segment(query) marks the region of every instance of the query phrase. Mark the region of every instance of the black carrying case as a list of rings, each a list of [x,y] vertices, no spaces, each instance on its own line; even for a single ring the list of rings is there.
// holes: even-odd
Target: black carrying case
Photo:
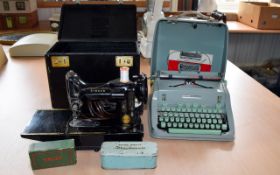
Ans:
[[[65,74],[70,70],[75,71],[84,81],[92,83],[105,83],[108,81],[119,78],[120,73],[119,68],[115,66],[115,56],[133,56],[133,67],[130,68],[129,72],[130,78],[140,73],[140,55],[137,46],[136,15],[136,6],[132,5],[86,5],[76,4],[74,5],[63,5],[61,12],[60,27],[58,35],[58,42],[49,50],[45,56],[52,106],[54,108],[68,108],[68,104],[65,81]]]

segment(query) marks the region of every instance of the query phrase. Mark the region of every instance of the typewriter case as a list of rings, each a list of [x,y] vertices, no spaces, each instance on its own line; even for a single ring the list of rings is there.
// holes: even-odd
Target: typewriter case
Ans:
[[[140,56],[137,48],[136,35],[136,7],[133,5],[84,5],[76,4],[74,5],[64,5],[62,8],[61,22],[58,37],[59,41],[48,51],[45,57],[52,104],[53,108],[69,108],[67,96],[65,76],[69,70],[75,71],[79,75],[81,79],[97,86],[104,84],[111,80],[118,79],[120,75],[120,68],[115,66],[115,56],[133,56],[133,65],[129,70],[130,79],[134,75],[139,75],[140,69]],[[82,128],[70,127],[69,124],[72,118],[72,111],[68,109],[58,109],[54,110],[38,110],[21,134],[21,137],[34,140],[45,141],[57,140],[73,138],[77,149],[90,149],[99,150],[103,141],[142,141],[143,135],[143,127],[140,120],[138,125],[124,131],[117,126],[108,124],[108,127],[98,128]]]
[[[133,56],[133,67],[130,68],[129,76],[138,75],[140,70],[140,55],[137,46],[136,19],[136,7],[133,5],[87,5],[77,4],[75,5],[64,5],[61,11],[60,28],[58,34],[58,42],[47,52],[45,56],[51,100],[53,108],[68,108],[69,106],[67,98],[65,83],[65,76],[68,71],[71,70],[75,71],[84,81],[92,83],[104,83],[120,77],[119,68],[115,66],[115,56]]]
[[[156,26],[153,45],[151,63],[151,75],[153,78],[152,92],[149,103],[149,115],[150,135],[156,138],[181,139],[200,140],[216,140],[210,138],[206,139],[194,138],[196,137],[181,136],[174,134],[167,134],[160,131],[157,127],[159,125],[158,120],[158,113],[159,107],[167,102],[170,104],[175,104],[196,103],[196,98],[192,99],[188,97],[190,91],[191,91],[202,96],[207,94],[198,88],[198,89],[175,86],[186,80],[196,80],[207,86],[212,86],[214,87],[207,92],[213,93],[222,91],[229,100],[229,94],[226,85],[226,81],[224,80],[227,60],[228,36],[228,29],[226,24],[215,20],[214,21],[202,20],[194,18],[182,17],[184,18],[171,17],[159,21]],[[178,64],[170,64],[170,57],[177,52],[186,52],[193,53],[198,52],[207,57],[206,60],[211,60],[211,66],[203,69],[201,64],[198,71],[193,63],[186,63],[183,68],[183,70],[174,70]],[[229,123],[233,129],[229,133],[233,135],[234,132],[232,112],[229,106],[227,110],[229,117]],[[215,96],[210,95],[206,101],[209,103],[215,101],[210,98]],[[225,136],[224,140],[232,140],[232,137]],[[183,95],[185,95],[186,99],[183,99]],[[226,104],[230,106],[230,103]]]

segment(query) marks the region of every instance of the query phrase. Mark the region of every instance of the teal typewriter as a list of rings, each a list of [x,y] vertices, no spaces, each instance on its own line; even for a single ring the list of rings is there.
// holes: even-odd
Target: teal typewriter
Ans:
[[[225,141],[230,141],[234,140],[234,122],[229,93],[227,89],[227,84],[224,78],[227,60],[228,28],[224,23],[213,20],[167,18],[159,21],[156,26],[153,46],[153,50],[151,62],[151,75],[153,81],[152,90],[152,94],[150,98],[149,123],[151,136],[156,138],[175,139],[202,140]]]

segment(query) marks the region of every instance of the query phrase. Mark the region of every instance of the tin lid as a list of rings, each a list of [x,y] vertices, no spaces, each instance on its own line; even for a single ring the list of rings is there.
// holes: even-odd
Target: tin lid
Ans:
[[[58,39],[65,41],[136,41],[137,37],[136,28],[136,5],[106,5],[84,4],[67,4],[62,6],[61,12],[59,33],[58,34]]]
[[[157,156],[157,144],[152,142],[104,142],[101,147],[101,155],[104,156],[131,156],[135,157],[150,156]]]
[[[45,151],[56,150],[69,149],[73,149],[75,148],[74,139],[64,139],[66,140],[50,141],[44,142],[32,143],[29,147],[29,152]]]
[[[166,74],[173,74],[185,76],[208,77],[220,77],[220,79],[224,78],[227,56],[228,34],[228,27],[223,23],[210,21],[191,19],[171,19],[166,18],[159,21],[156,26],[153,45],[151,65],[151,74],[156,77],[163,72]],[[191,62],[191,64],[182,64],[183,70],[170,70],[170,64],[170,60],[174,61],[176,59],[185,63]],[[203,64],[205,71],[195,69],[195,64]],[[178,63],[171,66],[178,66]]]

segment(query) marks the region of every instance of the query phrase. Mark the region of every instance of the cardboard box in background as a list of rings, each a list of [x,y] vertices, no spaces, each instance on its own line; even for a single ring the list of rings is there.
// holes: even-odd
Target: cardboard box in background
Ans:
[[[279,4],[271,3],[249,2],[240,2],[239,6],[238,17],[238,21],[245,24],[258,29],[267,29],[273,30],[280,29],[280,6]]]

